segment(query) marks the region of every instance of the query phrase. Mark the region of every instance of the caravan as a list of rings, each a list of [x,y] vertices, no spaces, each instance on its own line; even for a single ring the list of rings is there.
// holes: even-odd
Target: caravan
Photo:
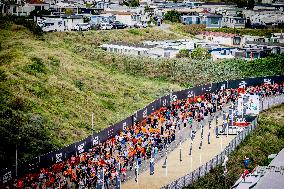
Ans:
[[[45,32],[60,31],[64,31],[65,29],[64,23],[63,19],[59,18],[57,19],[50,19],[49,21],[49,19],[42,21],[41,26],[42,26],[42,30]]]

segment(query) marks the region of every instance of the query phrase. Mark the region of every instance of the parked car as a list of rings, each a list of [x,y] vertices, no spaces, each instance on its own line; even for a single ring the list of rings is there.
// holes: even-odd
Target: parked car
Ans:
[[[134,24],[134,27],[137,28],[146,28],[147,27],[147,23],[139,23],[141,22]]]
[[[74,26],[74,30],[79,31],[86,31],[91,29],[91,27],[89,23],[79,23],[81,24],[76,24],[78,25]]]
[[[113,29],[124,29],[128,27],[127,25],[122,23],[118,21],[116,21],[112,23]]]
[[[109,30],[113,28],[113,25],[109,23],[101,23],[100,25],[100,29],[105,30]]]
[[[251,28],[254,29],[266,29],[267,28],[266,25],[259,23],[253,23],[255,24],[251,24]]]

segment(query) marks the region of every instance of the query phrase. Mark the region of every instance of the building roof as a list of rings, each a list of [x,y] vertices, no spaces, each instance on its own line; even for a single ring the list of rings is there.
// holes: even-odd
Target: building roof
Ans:
[[[262,177],[261,177],[259,181],[254,188],[257,189],[274,189],[283,188],[284,184],[284,161],[284,147],[272,161],[269,166],[270,168],[271,166],[271,171],[267,171],[267,173]],[[282,171],[277,169],[281,167],[282,167]]]
[[[258,45],[273,46],[284,47],[284,44],[282,43],[278,43],[266,42],[252,41],[247,41],[246,44],[253,44]]]
[[[236,34],[228,33],[220,32],[216,32],[204,31],[199,34],[207,36],[223,37],[234,37],[239,35]]]
[[[107,14],[108,13],[116,15],[131,15],[134,13],[129,12],[115,11],[102,11],[102,14]]]
[[[129,47],[142,48],[152,48],[156,46],[157,45],[150,45],[138,43],[134,43],[120,42],[111,42],[113,43],[109,43],[105,45],[112,45],[125,46]]]

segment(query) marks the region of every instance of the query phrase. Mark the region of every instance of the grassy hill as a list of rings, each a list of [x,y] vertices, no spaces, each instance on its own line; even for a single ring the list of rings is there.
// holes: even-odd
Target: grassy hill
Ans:
[[[175,39],[174,35],[159,33],[153,29],[135,30],[92,31],[84,33],[50,33],[40,37],[35,36],[23,26],[6,23],[0,30],[1,49],[0,54],[0,98],[1,103],[0,108],[1,112],[0,117],[1,128],[0,135],[0,161],[10,162],[14,159],[16,140],[18,144],[21,159],[25,159],[79,140],[91,134],[91,113],[94,112],[95,122],[95,132],[99,131],[108,126],[117,122],[130,115],[136,110],[143,107],[155,99],[167,93],[172,89],[177,90],[182,89],[179,85],[159,80],[153,80],[134,75],[128,75],[122,72],[107,69],[100,60],[93,57],[92,53],[98,50],[97,46],[102,42],[119,40],[120,41],[135,42],[147,39]]]
[[[126,56],[108,53],[99,48],[99,44],[115,41],[122,41],[130,43],[138,43],[144,40],[154,40],[175,39],[179,37],[174,34],[169,34],[153,28],[101,31],[49,33],[39,36],[34,35],[24,26],[7,21],[0,20],[0,145],[0,161],[2,166],[14,162],[15,147],[17,142],[19,150],[19,159],[24,160],[82,139],[91,134],[91,115],[94,111],[96,132],[125,118],[155,99],[167,93],[172,89],[177,90],[187,87],[205,83],[252,76],[284,74],[284,55],[269,58],[262,60],[248,62],[239,60],[235,60],[219,62],[212,62],[208,60],[174,59],[156,59]]]
[[[270,109],[260,114],[259,124],[256,130],[251,133],[237,148],[235,151],[230,154],[229,159],[227,163],[228,171],[226,181],[226,187],[225,186],[225,181],[223,175],[223,170],[221,166],[219,166],[211,171],[211,172],[204,177],[200,179],[192,185],[187,187],[189,189],[221,188],[229,188],[234,184],[244,171],[243,162],[244,155],[251,158],[255,161],[250,167],[252,169],[257,165],[265,166],[269,164],[267,159],[268,155],[279,152],[284,146],[284,105]]]

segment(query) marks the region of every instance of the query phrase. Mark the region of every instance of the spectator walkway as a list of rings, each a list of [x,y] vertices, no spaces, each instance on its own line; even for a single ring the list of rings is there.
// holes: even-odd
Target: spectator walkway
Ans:
[[[215,131],[216,123],[214,119],[210,131],[210,144],[208,144],[208,134],[209,130],[208,123],[204,126],[204,133],[202,143],[202,147],[203,148],[199,149],[201,138],[201,128],[197,132],[195,138],[193,141],[192,160],[192,165],[191,162],[191,158],[189,154],[191,141],[192,140],[188,139],[181,144],[182,154],[182,161],[180,161],[180,149],[179,144],[173,151],[168,153],[168,160],[167,177],[166,174],[166,168],[161,168],[165,160],[165,156],[155,164],[155,175],[150,175],[149,168],[145,171],[139,174],[138,179],[138,184],[134,179],[134,178],[122,184],[122,188],[137,188],[142,189],[151,188],[160,188],[165,185],[190,172],[197,168],[201,165],[204,164],[222,151],[221,149],[224,149],[235,136],[236,135],[229,135],[228,137],[225,135],[219,135],[219,138],[216,138]],[[221,127],[222,119],[219,115],[218,124]],[[189,130],[189,128],[185,128],[180,132],[184,132],[185,130]],[[222,148],[220,147],[222,143]]]

